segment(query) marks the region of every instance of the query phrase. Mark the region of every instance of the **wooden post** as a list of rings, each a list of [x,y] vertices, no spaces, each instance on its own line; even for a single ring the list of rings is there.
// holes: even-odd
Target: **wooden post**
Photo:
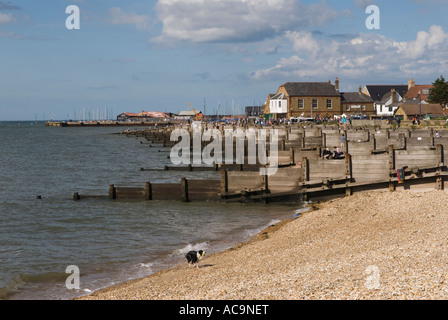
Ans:
[[[436,153],[438,160],[438,166],[443,166],[444,164],[444,152],[443,145],[439,144],[438,144],[436,146]]]
[[[265,174],[263,176],[263,181],[262,181],[264,188],[265,193],[268,194],[270,193],[269,189],[268,176],[269,175]]]
[[[436,151],[439,161],[438,165],[439,167],[437,170],[438,175],[436,179],[436,184],[437,190],[444,190],[444,177],[442,174],[442,166],[444,166],[444,152],[443,145],[439,144],[437,144],[436,147]]]
[[[73,200],[78,201],[76,200],[80,200],[80,197],[78,192],[75,192],[73,198]]]
[[[346,168],[346,179],[347,183],[353,182],[352,181],[353,177],[352,162],[352,158],[350,154],[346,154],[345,160]]]
[[[389,170],[391,171],[395,170],[395,152],[393,144],[388,146],[389,162]]]
[[[406,142],[406,138],[405,134],[401,133],[400,135],[399,133],[399,141],[400,139],[402,149],[406,150],[407,147]]]
[[[152,200],[152,186],[150,182],[146,182],[145,187],[145,200]]]
[[[344,144],[344,148],[343,150],[345,154],[348,154],[349,152],[349,146],[348,137],[347,130],[344,130],[344,137],[345,135]]]
[[[221,173],[221,195],[228,193],[228,171],[226,170],[222,170]]]
[[[116,190],[113,184],[112,184],[110,185],[109,186],[109,199],[114,200],[116,199]]]
[[[322,133],[322,147],[325,148],[327,147],[326,142],[326,133]]]
[[[310,181],[310,176],[309,160],[307,158],[303,158],[302,161],[303,182]]]
[[[392,182],[392,176],[391,171],[392,173],[395,169],[395,153],[393,144],[388,146],[389,160],[389,189],[391,192],[396,191],[396,184],[393,180]]]
[[[188,182],[189,181],[185,178],[182,178],[181,181],[181,200],[184,202],[189,202]]]
[[[295,165],[294,149],[291,147],[290,150],[290,164]]]

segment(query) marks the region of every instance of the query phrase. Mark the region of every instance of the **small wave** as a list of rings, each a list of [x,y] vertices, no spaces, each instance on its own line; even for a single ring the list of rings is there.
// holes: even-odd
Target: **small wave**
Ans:
[[[143,270],[144,270],[145,273],[153,273],[154,263],[152,262],[148,262],[150,263],[138,263],[137,266],[139,268]]]
[[[173,255],[184,255],[193,250],[197,251],[200,250],[206,250],[210,247],[209,246],[208,242],[200,242],[202,243],[190,244],[189,244],[182,248],[178,249],[174,251]]]
[[[13,295],[29,284],[57,281],[63,281],[67,278],[67,274],[65,273],[49,272],[51,273],[46,273],[33,275],[27,274],[18,274],[13,277],[5,287],[0,287],[0,299],[5,299]]]
[[[275,225],[280,222],[282,221],[277,219],[276,220],[272,220],[267,224],[263,226],[257,228],[251,229],[247,229],[245,232],[246,237],[251,238],[256,235],[263,231],[265,229],[271,226]]]

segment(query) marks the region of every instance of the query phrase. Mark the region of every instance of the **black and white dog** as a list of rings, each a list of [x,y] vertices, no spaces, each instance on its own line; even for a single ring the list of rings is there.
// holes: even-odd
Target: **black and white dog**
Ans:
[[[190,251],[186,254],[186,258],[190,267],[196,265],[197,268],[199,268],[198,264],[200,259],[205,256],[206,252],[202,250],[198,250],[200,251]]]

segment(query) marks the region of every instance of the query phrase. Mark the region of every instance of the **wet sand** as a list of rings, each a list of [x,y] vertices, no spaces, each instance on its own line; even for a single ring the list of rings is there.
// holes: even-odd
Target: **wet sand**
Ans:
[[[394,299],[448,299],[448,193],[441,191],[417,192],[411,191],[358,193],[351,197],[332,200],[323,203],[313,204],[310,211],[293,220],[285,221],[266,229],[247,243],[241,244],[223,252],[207,256],[202,260],[198,268],[190,268],[186,262],[144,278],[128,282],[101,290],[80,298],[91,300],[125,300],[130,299],[169,300],[308,300],[347,299],[351,300]]]

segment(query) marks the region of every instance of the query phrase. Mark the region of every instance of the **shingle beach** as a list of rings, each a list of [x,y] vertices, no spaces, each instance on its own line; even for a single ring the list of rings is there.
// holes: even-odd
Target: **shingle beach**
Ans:
[[[147,277],[100,290],[79,299],[120,300],[134,299],[167,300],[333,300],[412,299],[448,299],[448,194],[443,191],[416,192],[412,191],[382,192],[358,193],[353,196],[310,205],[311,210],[296,219],[282,222],[265,230],[250,241],[223,252],[207,256],[200,262],[200,268],[190,268],[186,262]]]

